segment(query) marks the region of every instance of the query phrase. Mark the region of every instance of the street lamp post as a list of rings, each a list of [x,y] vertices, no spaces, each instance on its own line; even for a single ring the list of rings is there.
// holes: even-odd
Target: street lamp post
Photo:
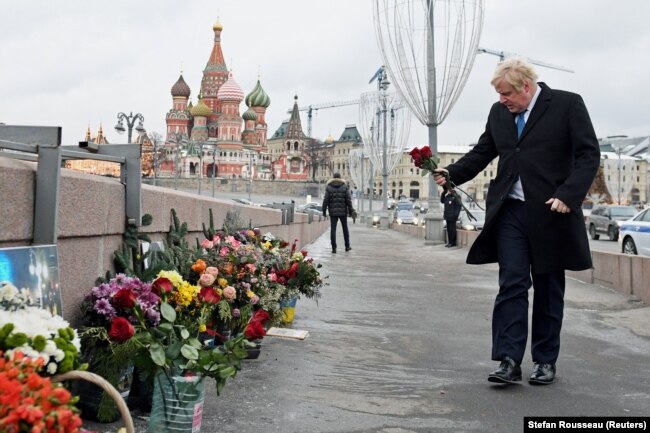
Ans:
[[[156,182],[158,173],[158,169],[159,159],[158,153],[157,140],[154,140],[152,144],[153,144],[153,170],[154,168],[153,177],[153,186],[156,186]]]
[[[118,122],[115,127],[115,129],[119,134],[123,134],[128,128],[128,144],[132,144],[132,131],[136,121],[137,119],[139,122],[135,129],[141,135],[147,132],[143,126],[144,118],[141,113],[136,113],[134,116],[132,112],[127,116],[123,111],[117,114]],[[126,121],[127,127],[125,129],[123,122]]]
[[[203,167],[203,148],[205,143],[202,141],[198,141],[197,143],[199,150],[199,172],[198,191],[198,195],[202,195],[202,189]]]
[[[212,195],[213,199],[215,196],[215,187],[216,167],[216,157],[217,147],[218,146],[214,145],[212,155]]]
[[[187,138],[181,133],[175,133],[168,141],[175,144],[175,151],[174,164],[175,174],[174,189],[177,190],[178,188],[178,184],[180,173],[180,151],[181,146],[187,143]]]

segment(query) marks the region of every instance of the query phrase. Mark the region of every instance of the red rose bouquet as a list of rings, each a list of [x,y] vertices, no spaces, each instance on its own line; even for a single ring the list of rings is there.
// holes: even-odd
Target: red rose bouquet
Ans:
[[[409,153],[413,160],[415,166],[421,170],[421,175],[425,176],[430,173],[433,175],[434,170],[438,169],[439,158],[434,156],[429,146],[424,146],[420,148],[414,147]],[[450,178],[448,172],[439,172],[440,175],[445,177],[447,181],[443,187],[447,192],[449,194],[453,194],[461,205],[470,220],[476,221],[476,219],[463,203],[463,201],[456,191],[457,189],[464,193],[461,189],[456,186]]]

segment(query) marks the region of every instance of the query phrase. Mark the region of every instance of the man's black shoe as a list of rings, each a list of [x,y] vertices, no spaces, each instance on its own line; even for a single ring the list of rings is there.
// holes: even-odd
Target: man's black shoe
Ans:
[[[520,364],[508,357],[505,358],[501,363],[498,369],[488,375],[488,381],[496,383],[514,383],[518,382],[522,380],[522,376]]]
[[[451,247],[451,244],[449,243],[444,246],[447,248]]]
[[[336,249],[332,249],[332,253],[335,254],[336,254],[337,250],[336,252]]]
[[[545,385],[552,384],[554,381],[556,372],[556,368],[554,364],[535,363],[534,369],[529,379],[529,383],[533,385]]]
[[[346,252],[351,250],[353,248],[349,247],[346,247],[345,250]]]

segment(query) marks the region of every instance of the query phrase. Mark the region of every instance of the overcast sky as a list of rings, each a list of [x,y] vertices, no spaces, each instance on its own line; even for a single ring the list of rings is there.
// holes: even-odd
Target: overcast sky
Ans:
[[[196,103],[202,75],[213,44],[212,26],[218,17],[223,26],[222,45],[225,60],[246,95],[253,89],[259,73],[262,85],[272,100],[267,115],[269,138],[287,116],[297,93],[300,106],[358,99],[361,93],[376,90],[368,81],[382,63],[375,37],[371,0],[138,0],[32,0],[28,1],[0,0],[3,22],[0,37],[0,121],[9,124],[62,126],[64,144],[73,145],[83,138],[88,124],[94,134],[101,123],[111,143],[127,142],[114,131],[117,112],[142,112],[147,130],[165,134],[165,115],[172,105],[170,90],[182,70]],[[484,25],[480,45],[490,49],[512,52],[575,70],[575,74],[539,67],[537,73],[550,87],[579,92],[587,103],[597,135],[650,135],[650,0],[486,0]],[[489,82],[499,57],[479,53],[461,97],[438,131],[439,145],[460,145],[474,143],[483,129],[490,105],[498,98]],[[358,106],[350,106],[317,110],[313,120],[314,137],[323,139],[330,133],[338,139],[346,124],[358,123]],[[428,144],[426,128],[414,120],[408,146]],[[302,112],[303,130],[307,130],[307,118]]]

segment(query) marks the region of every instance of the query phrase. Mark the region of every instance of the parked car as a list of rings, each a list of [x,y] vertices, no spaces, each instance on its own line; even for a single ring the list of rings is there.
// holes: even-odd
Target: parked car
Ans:
[[[479,210],[470,210],[470,212],[476,221],[470,219],[465,211],[461,211],[461,213],[457,222],[457,228],[459,229],[471,231],[477,231],[482,230],[485,223],[485,211]]]
[[[398,224],[410,224],[417,225],[419,221],[415,214],[410,210],[403,209],[396,212],[395,221]]]
[[[645,209],[630,220],[619,222],[619,244],[621,248],[621,252],[625,254],[642,255],[650,256],[650,209]]]
[[[322,216],[322,205],[319,203],[314,202],[310,202],[310,203],[303,204],[296,207],[296,211],[299,212],[304,213],[313,212],[316,214],[321,214]]]
[[[259,205],[245,198],[233,198],[232,200],[238,203],[253,206],[257,206]]]
[[[637,211],[633,206],[611,205],[598,205],[593,207],[590,214],[587,218],[587,229],[592,240],[598,240],[601,234],[606,234],[612,242],[618,240],[619,234],[619,227],[617,222],[627,220],[634,217]]]

